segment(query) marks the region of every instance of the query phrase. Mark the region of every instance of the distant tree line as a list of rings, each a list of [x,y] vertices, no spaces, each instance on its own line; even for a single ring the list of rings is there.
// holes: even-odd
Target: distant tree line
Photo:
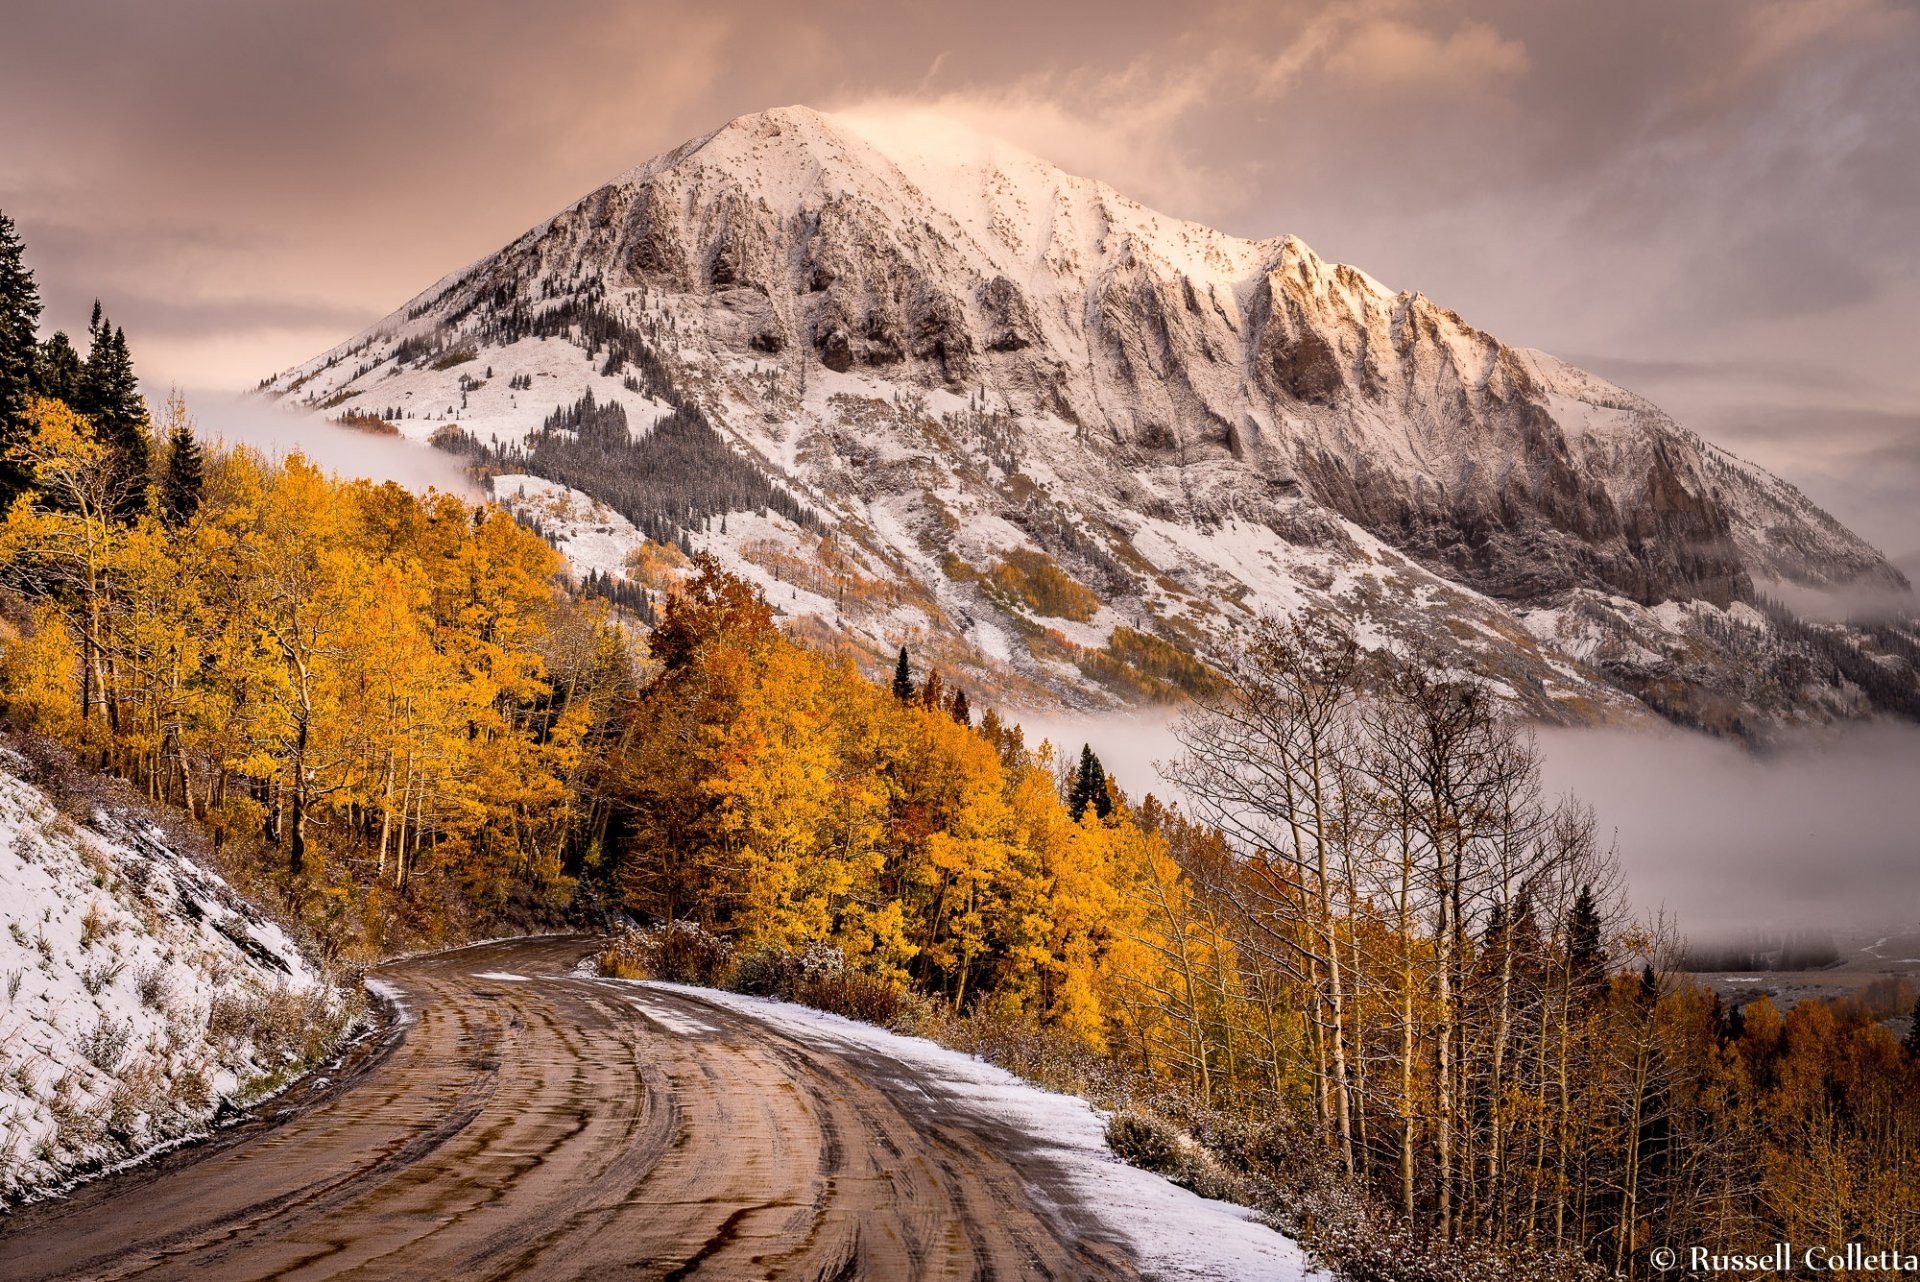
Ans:
[[[609,504],[652,540],[678,543],[710,517],[737,510],[775,512],[809,529],[818,525],[815,513],[748,459],[730,449],[698,404],[681,392],[650,336],[602,304],[602,286],[596,277],[546,306],[530,307],[515,290],[502,286],[469,300],[449,325],[481,309],[484,313],[459,342],[504,345],[530,338],[559,338],[581,347],[606,376],[622,376],[625,388],[669,408],[640,439],[634,438],[625,406],[597,401],[590,390],[572,405],[559,407],[519,443],[484,443],[459,427],[438,434],[434,443],[493,471],[523,471],[578,490]],[[420,360],[446,348],[453,340],[443,337],[402,342],[395,359]],[[509,382],[516,390],[530,390],[531,377],[516,374]]]
[[[1690,945],[1682,962],[1683,969],[1693,973],[1815,970],[1837,965],[1842,957],[1833,936],[1825,931],[1805,930],[1783,935],[1756,935],[1737,940],[1718,943]]]
[[[599,597],[632,614],[650,628],[657,620],[656,602],[652,591],[625,578],[610,575],[594,568],[580,582],[580,588],[588,594]]]
[[[1817,625],[1801,618],[1784,604],[1762,595],[1756,601],[1779,637],[1809,652],[1826,670],[1815,677],[1825,682],[1845,680],[1861,690],[1874,708],[1920,721],[1920,685],[1915,678],[1920,672],[1920,648],[1906,631],[1883,622],[1850,623],[1844,628]],[[1872,639],[1880,654],[1863,649],[1858,640],[1861,633]],[[1899,662],[1886,665],[1880,655],[1893,656]]]
[[[752,463],[730,449],[696,405],[677,404],[637,440],[631,433],[626,408],[616,402],[599,403],[590,390],[573,404],[554,411],[524,444],[486,444],[459,428],[436,435],[434,443],[496,472],[525,472],[573,488],[609,504],[646,536],[660,542],[679,542],[708,518],[732,511],[772,511],[808,528],[818,524],[814,513]]]

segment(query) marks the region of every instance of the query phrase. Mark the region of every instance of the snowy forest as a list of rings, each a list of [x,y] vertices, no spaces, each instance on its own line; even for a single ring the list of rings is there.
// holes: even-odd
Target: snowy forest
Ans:
[[[643,923],[609,950],[604,964],[795,998],[934,1035],[1115,1107],[1115,1149],[1201,1190],[1258,1204],[1349,1278],[1648,1276],[1651,1247],[1700,1243],[1735,1252],[1782,1240],[1920,1240],[1920,1039],[1903,1044],[1858,1000],[1728,1006],[1678,968],[1683,942],[1667,924],[1634,920],[1607,841],[1579,801],[1545,794],[1536,746],[1480,683],[1417,655],[1369,653],[1333,624],[1267,620],[1179,723],[1178,805],[1105,773],[1097,749],[1031,744],[986,690],[958,690],[902,649],[890,684],[786,635],[760,592],[707,557],[657,603],[653,628],[568,580],[557,554],[503,511],[200,441],[178,396],[150,418],[123,334],[97,311],[84,358],[63,336],[37,337],[38,297],[11,224],[0,216],[0,579],[0,711],[9,734],[46,740],[206,826],[237,886],[287,906],[327,956],[362,958],[520,929]],[[552,468],[600,466],[598,451],[640,449],[588,402],[541,434]],[[683,406],[660,448],[697,449],[711,427]],[[675,513],[647,510],[645,528],[664,539]]]

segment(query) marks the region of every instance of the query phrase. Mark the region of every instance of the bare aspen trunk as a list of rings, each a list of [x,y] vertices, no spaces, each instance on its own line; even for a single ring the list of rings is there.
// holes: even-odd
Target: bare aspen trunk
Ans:
[[[386,756],[382,785],[381,821],[378,845],[377,875],[384,880],[389,850],[389,842],[392,829],[392,810],[395,764],[393,752],[389,750]]]
[[[1441,853],[1438,877],[1441,917],[1436,939],[1437,992],[1435,1041],[1436,1109],[1435,1125],[1436,1211],[1439,1235],[1444,1238],[1453,1236],[1454,1091],[1454,1055],[1455,997],[1453,976],[1456,904],[1445,853]]]

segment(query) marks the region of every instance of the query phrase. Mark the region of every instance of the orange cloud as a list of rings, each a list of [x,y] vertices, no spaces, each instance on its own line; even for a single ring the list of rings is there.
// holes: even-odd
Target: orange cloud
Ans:
[[[1445,37],[1396,19],[1378,18],[1361,23],[1327,60],[1326,69],[1332,75],[1357,86],[1439,88],[1479,92],[1524,75],[1531,66],[1525,43],[1505,37],[1485,22],[1468,21]]]

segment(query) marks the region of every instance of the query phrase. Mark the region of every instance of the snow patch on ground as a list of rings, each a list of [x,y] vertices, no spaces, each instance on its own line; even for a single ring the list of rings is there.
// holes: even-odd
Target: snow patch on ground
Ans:
[[[1203,1198],[1152,1173],[1120,1163],[1106,1147],[1104,1115],[1082,1098],[1045,1091],[996,1066],[920,1038],[909,1037],[799,1005],[689,986],[647,981],[640,986],[679,993],[734,1010],[820,1050],[879,1053],[913,1071],[927,1097],[929,1110],[951,1110],[1015,1127],[1032,1137],[1034,1148],[1050,1169],[1066,1172],[1066,1187],[1034,1188],[1041,1196],[1065,1195],[1075,1209],[1091,1213],[1108,1232],[1131,1248],[1145,1275],[1168,1282],[1218,1282],[1219,1278],[1274,1282],[1320,1276],[1297,1243],[1254,1221],[1246,1208]],[[666,1022],[658,1012],[642,1007],[651,1018]]]
[[[719,1031],[715,1026],[688,1018],[679,1012],[639,998],[628,998],[628,1004],[652,1021],[682,1036],[702,1036],[714,1034]]]
[[[318,978],[283,930],[258,916],[221,879],[170,848],[162,829],[100,811],[83,827],[60,815],[42,792],[9,770],[19,759],[0,755],[0,1009],[0,1201],[41,1195],[80,1173],[116,1167],[201,1132],[223,1102],[254,1098],[298,1067],[297,1046],[317,1021],[345,1017],[347,997]]]
[[[397,986],[377,978],[369,977],[364,980],[364,986],[369,993],[388,1004],[394,1011],[397,1023],[403,1026],[412,1023],[415,1017],[403,991]]]
[[[492,483],[493,497],[517,516],[537,520],[576,575],[582,578],[595,571],[610,577],[624,577],[629,556],[646,542],[645,536],[624,516],[609,506],[581,492],[532,475],[515,473],[496,476]]]

